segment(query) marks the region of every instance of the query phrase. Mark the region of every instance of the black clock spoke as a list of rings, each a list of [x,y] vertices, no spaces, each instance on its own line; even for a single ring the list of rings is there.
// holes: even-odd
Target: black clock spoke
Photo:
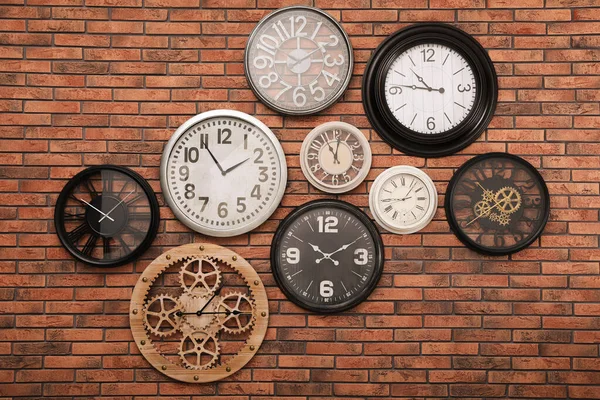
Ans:
[[[131,182],[128,180],[126,180],[124,184],[118,193],[116,197],[121,198],[123,198],[124,193],[127,193],[127,191],[126,191]]]
[[[85,217],[85,213],[69,213],[65,212],[64,216],[64,220],[67,221],[79,221],[84,219]]]
[[[145,197],[142,193],[136,195],[136,196],[125,201],[125,203],[128,207],[132,205],[140,200],[145,198]]]
[[[102,186],[103,194],[112,194],[113,192],[114,178],[114,172],[110,170],[106,170],[102,172]]]
[[[142,221],[146,221],[151,219],[151,213],[149,212],[130,212],[129,215],[129,220]]]
[[[95,198],[98,196],[98,193],[91,178],[90,179],[86,179],[83,186],[87,190],[93,200]]]
[[[68,238],[73,244],[77,244],[78,242],[83,236],[92,231],[90,227],[87,223],[86,221],[75,228],[67,234]]]
[[[117,241],[120,243],[121,247],[127,255],[127,253],[132,253],[132,250],[129,245],[128,245],[120,234],[119,233],[116,237]]]
[[[98,240],[99,236],[94,233],[91,233],[87,241],[83,247],[82,249],[82,253],[88,256],[90,256],[95,248]]]
[[[104,237],[102,238],[103,250],[103,257],[104,259],[109,258],[106,256],[109,256],[111,248],[110,247],[110,239],[112,239],[108,237]]]

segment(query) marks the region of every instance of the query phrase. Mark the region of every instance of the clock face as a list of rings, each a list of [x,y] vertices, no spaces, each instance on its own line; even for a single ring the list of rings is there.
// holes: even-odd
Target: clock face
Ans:
[[[383,266],[381,238],[372,223],[365,214],[350,204],[334,200],[316,200],[296,209],[282,223],[278,229],[272,246],[271,259],[274,275],[280,287],[290,300],[304,308],[320,312],[333,312],[345,310],[361,302],[372,292],[380,277]]]
[[[450,130],[462,122],[469,114],[473,107],[477,89],[477,85],[472,68],[463,56],[451,47],[436,43],[425,43],[408,48],[395,59],[388,70],[385,82],[385,100],[394,117],[405,127],[421,134],[439,134]]]
[[[460,167],[453,177],[447,189],[445,206],[450,226],[460,240],[471,248],[484,254],[503,255],[516,252],[531,244],[543,231],[549,215],[549,196],[547,186],[538,171],[526,161],[516,156],[504,153],[489,153],[472,159]]]
[[[407,166],[397,166],[387,170],[378,177],[373,184],[370,194],[370,207],[375,220],[384,228],[392,232],[406,234],[415,232],[421,229],[431,221],[437,209],[437,192],[431,179],[423,172],[413,167]]]
[[[258,97],[267,105],[277,111],[288,114],[310,114],[321,110],[333,104],[342,94],[348,85],[352,72],[353,65],[352,50],[348,37],[339,24],[329,15],[318,9],[301,6],[294,6],[275,11],[261,20],[252,33],[247,44],[245,56],[245,70],[250,86]]]
[[[175,214],[184,224],[201,233],[213,236],[233,236],[250,231],[265,221],[277,207],[283,195],[287,179],[286,165],[283,151],[277,139],[267,127],[255,118],[243,113],[224,110],[217,110],[201,114],[189,120],[178,129],[165,148],[161,162],[161,182],[166,200]]]
[[[493,64],[486,51],[475,38],[453,26],[436,23],[414,24],[391,35],[379,45],[370,58],[363,76],[362,87],[363,104],[368,120],[382,139],[396,149],[410,155],[422,157],[439,157],[452,154],[466,147],[476,140],[486,128],[494,114],[498,95],[497,78]]]
[[[159,221],[159,209],[155,194],[145,180],[138,174],[126,168],[108,165],[89,168],[79,173],[69,181],[60,194],[55,207],[55,224],[57,235],[66,249],[75,257],[83,262],[97,266],[110,267],[119,265],[132,261],[149,247],[157,232]]]
[[[307,178],[315,187],[330,193],[342,193],[356,188],[364,179],[369,171],[371,163],[371,152],[369,144],[362,132],[352,125],[341,122],[331,122],[320,125],[311,131],[304,140],[300,153],[302,171]]]

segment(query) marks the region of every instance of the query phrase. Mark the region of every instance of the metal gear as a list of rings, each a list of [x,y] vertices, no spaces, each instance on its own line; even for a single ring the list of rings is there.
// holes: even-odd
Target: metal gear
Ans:
[[[498,220],[497,221],[500,225],[505,226],[509,224],[510,222],[510,216],[507,214],[503,213],[498,216]]]
[[[498,210],[502,212],[502,213],[511,214],[515,212],[520,208],[521,202],[521,198],[520,194],[516,188],[510,187],[503,187],[496,192],[494,199],[497,204]]]
[[[483,189],[482,197],[483,201],[488,202],[493,202],[495,197],[495,193],[491,190],[485,189]]]
[[[491,213],[488,217],[490,221],[498,221],[499,215],[500,214],[495,213]]]
[[[217,339],[214,335],[202,330],[197,330],[184,335],[180,343],[180,348],[179,355],[186,368],[197,370],[204,370],[210,368],[217,362],[220,351],[220,347]]]
[[[490,211],[491,207],[491,205],[486,201],[480,201],[475,204],[475,205],[473,209],[475,214],[475,216],[479,217],[485,215]]]
[[[214,260],[207,258],[192,258],[183,264],[180,271],[180,283],[185,292],[191,295],[200,296],[208,296],[213,294],[216,289],[220,286],[222,277],[220,272]]]
[[[175,314],[183,309],[183,308],[179,300],[168,295],[160,294],[148,300],[144,307],[144,320],[145,328],[151,333],[159,337],[166,337],[171,335],[179,329],[181,321]]]
[[[184,323],[181,329],[182,331],[187,332],[207,329],[210,325],[214,323],[216,318],[215,312],[217,303],[214,299],[204,308],[204,307],[210,298],[193,296],[188,293],[185,293],[180,296],[179,300],[183,307],[185,313],[183,318]],[[191,314],[203,309],[203,313],[201,315]]]
[[[229,333],[236,334],[244,332],[252,327],[255,321],[254,312],[254,305],[251,299],[239,292],[232,292],[222,297],[217,308],[217,320],[222,330]]]

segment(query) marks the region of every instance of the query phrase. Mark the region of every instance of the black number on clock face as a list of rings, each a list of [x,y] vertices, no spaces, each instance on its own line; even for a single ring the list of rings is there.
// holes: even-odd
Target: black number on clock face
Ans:
[[[446,198],[446,212],[451,226],[461,241],[470,247],[486,254],[509,254],[520,250],[532,243],[541,233],[547,221],[549,213],[549,196],[545,182],[537,170],[530,164],[524,160],[506,153],[490,153],[472,159],[461,167],[451,180]]]
[[[295,210],[281,225],[274,240],[272,250],[272,260],[275,276],[280,286],[292,301],[307,309],[324,312],[340,311],[352,307],[367,297],[376,285],[382,270],[382,249],[381,238],[368,218],[360,211],[347,203],[327,200],[309,203]]]
[[[55,222],[57,234],[65,247],[75,257],[87,263],[100,266],[116,266],[130,261],[147,249],[155,235],[158,228],[159,217],[158,204],[153,191],[144,179],[136,173],[126,168],[107,165],[89,168],[76,175],[65,187],[58,198],[55,210]]]

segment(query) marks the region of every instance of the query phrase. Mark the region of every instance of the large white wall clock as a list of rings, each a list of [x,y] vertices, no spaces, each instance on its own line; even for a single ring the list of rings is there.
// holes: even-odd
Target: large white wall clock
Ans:
[[[180,126],[165,146],[161,161],[161,186],[165,200],[177,218],[191,229],[209,236],[226,237],[238,235],[252,230],[268,219],[278,206],[284,193],[287,180],[286,162],[283,150],[278,140],[268,127],[257,119],[244,113],[230,110],[214,110],[197,115]]]
[[[342,95],[349,83],[353,68],[353,59],[352,48],[348,37],[338,22],[328,14],[319,9],[303,6],[293,6],[276,10],[262,19],[251,33],[246,46],[244,66],[249,85],[259,99],[269,107],[284,114],[301,115],[316,113],[334,104]]]
[[[365,178],[370,170],[372,155],[368,140],[359,129],[347,123],[336,121],[320,124],[308,134],[303,142],[300,153],[300,158],[302,171],[311,184],[321,190],[330,193],[344,193],[356,188]]]
[[[432,220],[438,206],[437,191],[432,180],[426,173],[412,166],[397,166],[388,169],[378,176],[372,186],[369,198],[369,204],[373,217],[380,226],[393,233],[408,234],[416,232],[422,229]]]

